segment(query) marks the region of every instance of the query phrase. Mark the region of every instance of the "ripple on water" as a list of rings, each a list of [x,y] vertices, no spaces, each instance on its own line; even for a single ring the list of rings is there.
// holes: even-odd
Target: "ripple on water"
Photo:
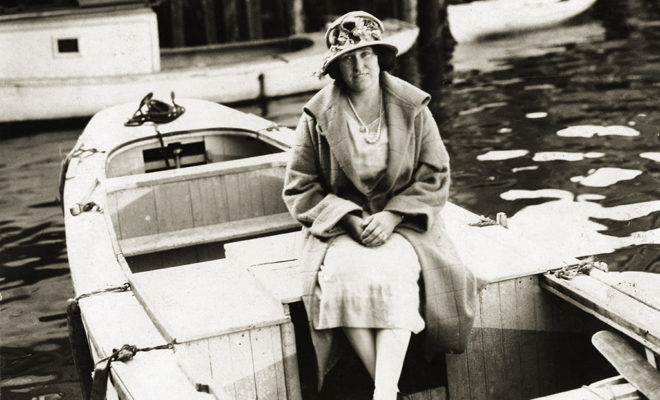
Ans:
[[[596,152],[589,152],[585,153],[573,152],[564,152],[557,151],[553,152],[539,152],[535,153],[533,157],[533,161],[539,162],[558,161],[579,161],[583,160],[587,158],[598,158],[603,157],[606,153]]]
[[[627,126],[619,125],[604,126],[594,125],[576,125],[557,131],[557,135],[563,137],[582,137],[587,138],[595,136],[639,136],[640,132],[637,130]]]
[[[570,178],[571,182],[576,182],[582,185],[592,187],[607,187],[615,184],[621,181],[627,180],[631,180],[642,174],[642,171],[633,169],[626,169],[606,167],[607,168],[599,168],[595,170],[590,170],[587,176],[575,176]]]
[[[531,240],[540,243],[552,243],[553,248],[568,256],[581,257],[590,255],[611,253],[618,249],[631,246],[650,245],[660,243],[660,228],[657,220],[660,210],[660,200],[621,205],[613,207],[605,207],[593,201],[604,199],[602,195],[584,195],[576,196],[570,191],[558,189],[542,189],[538,190],[510,190],[501,194],[501,198],[510,201],[535,198],[555,198],[555,200],[525,207],[507,219],[512,230],[523,233]],[[623,225],[629,228],[623,229]]]
[[[517,150],[495,150],[489,151],[485,154],[477,155],[477,160],[482,161],[498,161],[516,158],[523,157],[528,154],[529,154],[529,150],[519,149]]]
[[[640,157],[644,158],[658,162],[660,162],[660,152],[645,152],[640,154]]]

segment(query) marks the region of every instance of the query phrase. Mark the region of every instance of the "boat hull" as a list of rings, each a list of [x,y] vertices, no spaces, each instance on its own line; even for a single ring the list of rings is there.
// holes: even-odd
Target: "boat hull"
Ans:
[[[559,24],[586,11],[594,4],[596,0],[491,0],[489,1],[475,1],[468,3],[448,6],[448,17],[449,27],[453,37],[458,43],[475,41],[489,37],[545,28]]]

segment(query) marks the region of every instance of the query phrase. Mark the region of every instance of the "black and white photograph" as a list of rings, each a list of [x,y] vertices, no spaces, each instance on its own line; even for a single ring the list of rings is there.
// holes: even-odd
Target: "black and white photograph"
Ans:
[[[651,0],[0,0],[0,400],[660,400],[660,1]]]

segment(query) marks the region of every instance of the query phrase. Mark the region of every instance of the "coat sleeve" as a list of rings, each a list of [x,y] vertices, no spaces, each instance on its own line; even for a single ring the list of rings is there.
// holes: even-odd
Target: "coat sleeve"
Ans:
[[[401,225],[424,233],[433,224],[433,220],[447,201],[449,192],[450,178],[449,156],[443,143],[436,123],[428,107],[424,107],[415,119],[415,136],[421,139],[416,148],[417,157],[411,182],[389,200],[384,209],[402,214],[404,219]]]
[[[336,224],[347,214],[363,210],[357,204],[333,194],[324,188],[320,174],[317,154],[314,153],[318,148],[318,137],[315,132],[315,120],[307,114],[303,114],[296,129],[296,142],[290,151],[290,157],[286,169],[283,193],[283,199],[291,215],[314,235],[320,237],[328,238],[345,232],[344,228]]]

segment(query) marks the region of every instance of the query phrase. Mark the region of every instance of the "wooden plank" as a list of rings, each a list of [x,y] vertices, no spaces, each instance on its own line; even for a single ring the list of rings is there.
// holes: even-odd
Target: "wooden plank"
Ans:
[[[106,206],[106,213],[108,213],[110,217],[117,239],[121,239],[121,227],[118,212],[117,193],[111,193],[106,196],[107,201]]]
[[[240,175],[240,183],[239,190],[246,189],[248,202],[243,203],[243,208],[246,208],[248,218],[260,216],[265,214],[264,209],[264,198],[262,194],[261,181],[261,171],[252,171]]]
[[[203,11],[204,27],[205,36],[207,44],[214,44],[218,42],[217,37],[215,10],[215,0],[201,0],[201,6]]]
[[[211,394],[196,391],[194,387],[174,359],[171,350],[156,350],[158,351],[142,352],[137,354],[130,362],[124,363],[118,362],[111,365],[112,383],[120,394],[118,398],[123,399],[175,399],[198,400],[213,400],[218,399]],[[108,399],[113,398],[108,395]]]
[[[211,356],[209,344],[209,339],[202,339],[197,341],[180,343],[176,344],[175,357],[190,380],[194,384],[210,385],[212,381],[212,375],[210,358]]]
[[[224,187],[224,177],[220,176],[216,176],[203,179],[195,179],[190,181],[190,193],[192,206],[193,226],[196,227],[220,223],[228,220],[228,214],[226,194]]]
[[[520,345],[520,367],[522,375],[521,378],[522,382],[521,389],[524,394],[529,397],[536,397],[539,393],[538,389],[540,377],[538,367],[537,342],[536,322],[535,289],[538,285],[537,278],[529,276],[516,279],[516,306],[518,313],[518,325],[521,330]]]
[[[466,400],[471,398],[470,389],[469,375],[467,353],[462,353],[460,354],[447,354],[446,359],[448,382],[448,391],[450,399]]]
[[[231,353],[230,348],[229,335],[223,335],[214,337],[209,340],[209,347],[210,365],[212,376],[211,386],[216,397],[224,399],[240,400],[237,396],[234,385],[235,377],[236,376],[232,364],[228,362]]]
[[[506,385],[508,389],[508,397],[513,399],[524,398],[522,390],[522,378],[520,348],[521,333],[518,319],[519,315],[517,302],[516,289],[516,280],[501,281],[499,285],[500,310],[502,330],[503,350],[502,354],[504,365],[503,367],[506,372]]]
[[[244,331],[229,334],[230,352],[229,363],[230,361],[235,378],[233,382],[236,395],[236,399],[256,399],[256,386],[250,341],[250,335],[249,331]]]
[[[660,296],[658,290],[660,286],[660,275],[656,273],[639,271],[606,272],[596,269],[590,271],[589,276],[602,282],[653,309],[660,311]]]
[[[282,341],[282,351],[284,363],[284,369],[287,399],[288,400],[302,400],[302,397],[297,358],[297,352],[294,326],[292,322],[288,322],[280,325]],[[288,306],[285,314],[288,315]]]
[[[550,300],[553,299],[537,285],[532,288],[534,294],[536,313],[537,353],[539,374],[538,389],[541,394],[552,393],[560,382],[557,382],[558,375],[557,370],[558,366],[556,360],[558,352],[556,347],[557,341],[550,336],[541,333],[552,330],[557,319],[556,310]]]
[[[552,274],[544,274],[542,282],[543,287],[581,309],[593,315],[636,340],[656,353],[660,353],[660,312],[653,308],[602,282],[587,275],[579,275],[570,280],[559,278]]]
[[[143,305],[152,316],[155,323],[167,338],[181,342],[190,341],[242,330],[282,323],[290,319],[284,315],[281,303],[273,297],[244,269],[226,260],[213,261],[151,271],[133,275],[132,280],[134,291],[140,298]]]
[[[406,400],[447,400],[447,387],[438,387],[436,388],[428,389],[423,391],[405,395],[401,397]]]
[[[157,185],[154,188],[154,194],[155,198],[159,233],[177,231],[193,227],[193,222],[191,198],[189,184],[187,181]]]
[[[495,399],[503,398],[508,396],[509,383],[504,361],[504,350],[502,332],[502,325],[500,311],[500,298],[499,283],[494,283],[489,285],[482,290],[481,295],[481,314],[482,336],[484,351],[485,376],[488,398]]]
[[[264,214],[273,214],[288,211],[282,199],[283,182],[285,170],[285,167],[280,167],[261,171],[259,180],[261,189],[264,210]]]
[[[485,359],[485,349],[483,339],[483,329],[481,326],[481,315],[484,310],[483,301],[480,295],[477,309],[475,313],[475,326],[471,331],[466,352],[468,365],[468,385],[470,389],[470,398],[474,400],[483,399],[487,399],[488,388],[487,385]]]
[[[148,174],[144,174],[111,178],[106,179],[104,186],[107,193],[129,189],[175,182],[187,181],[215,176],[227,175],[261,169],[280,168],[286,165],[288,156],[285,152],[267,154],[265,155],[245,158],[217,163],[213,163],[190,167],[153,172]]]
[[[268,328],[270,337],[271,347],[271,352],[273,356],[273,360],[274,376],[276,381],[277,391],[277,395],[276,399],[281,400],[288,400],[287,396],[286,381],[284,365],[283,343],[283,339],[281,327],[282,324]]]
[[[621,337],[609,331],[600,331],[592,336],[592,343],[615,368],[620,373],[641,392],[649,399],[656,399],[660,398],[660,373],[655,369]]]
[[[261,235],[294,228],[299,226],[288,213],[277,214],[233,221],[217,224],[149,235],[128,238],[120,241],[121,250],[125,256],[132,256],[210,243],[234,240],[243,237]]]
[[[279,326],[274,326],[254,329],[250,330],[250,344],[251,348],[257,398],[272,399],[281,399],[280,393],[285,396],[284,381],[281,346],[281,340],[279,336]],[[276,338],[273,338],[273,329],[277,331]],[[279,347],[275,346],[279,342]],[[277,353],[273,352],[277,349]]]
[[[246,218],[245,215],[245,210],[243,210],[240,194],[239,181],[238,174],[231,174],[224,177],[225,183],[224,190],[226,193],[228,208],[228,215],[229,221],[234,221]]]
[[[121,235],[117,235],[123,238],[130,238],[143,235],[154,234],[158,232],[158,228],[155,197],[152,188],[142,188],[117,192],[117,208],[119,216],[119,225],[121,228]]]
[[[300,266],[298,260],[279,262],[250,266],[248,269],[261,284],[283,304],[287,304],[299,301],[301,301],[303,288],[302,275],[299,268]]]

